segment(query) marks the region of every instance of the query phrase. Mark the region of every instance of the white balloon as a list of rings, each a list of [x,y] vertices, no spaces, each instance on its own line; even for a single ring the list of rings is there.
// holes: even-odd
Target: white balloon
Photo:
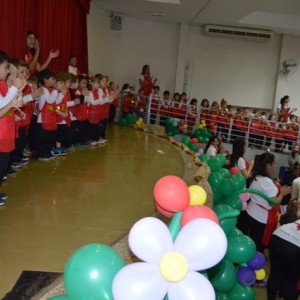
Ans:
[[[211,284],[207,278],[200,274],[196,272],[191,271],[182,281],[175,283],[170,284],[168,291],[168,300],[197,300],[201,299],[206,300],[215,300],[216,296],[215,297],[215,292]]]
[[[196,219],[191,221],[184,226],[179,233],[174,243],[174,251],[180,252],[188,261],[190,270],[198,271],[207,269],[217,264],[225,255],[227,248],[227,239],[225,233],[219,225],[208,219],[203,218],[201,219]]]
[[[164,299],[168,289],[169,283],[163,279],[160,273],[158,265],[147,263],[136,263],[130,264],[126,266],[118,272],[114,279],[112,288],[114,300],[160,300]]]
[[[173,242],[169,231],[167,227],[163,222],[156,218],[151,217],[147,217],[140,220],[134,224],[129,233],[128,241],[131,249],[134,254],[139,258],[144,261],[152,263],[159,263],[161,258],[166,252],[171,251],[173,246]]]

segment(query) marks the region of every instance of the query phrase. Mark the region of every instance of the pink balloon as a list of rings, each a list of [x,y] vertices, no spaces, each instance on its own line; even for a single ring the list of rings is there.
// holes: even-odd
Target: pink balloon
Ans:
[[[231,175],[233,175],[240,174],[239,170],[237,168],[233,167],[231,169],[230,167],[230,171],[229,169]]]
[[[242,205],[242,210],[245,211],[246,210],[248,205],[247,202],[242,202],[243,207]]]
[[[219,220],[217,215],[213,210],[208,207],[204,205],[194,205],[186,208],[183,212],[181,219],[181,227],[185,226],[186,224],[195,219],[202,218],[210,219],[211,220],[218,224],[219,224]]]
[[[244,202],[248,201],[250,199],[250,195],[247,191],[246,193],[239,194],[239,196],[238,196],[241,201]]]
[[[173,217],[174,213],[175,212],[170,212],[166,210],[165,210],[162,208],[156,203],[155,202],[156,208],[162,215],[163,215],[167,217]]]
[[[179,212],[185,209],[189,204],[190,196],[187,184],[180,178],[176,176],[169,175],[159,179],[155,185],[154,190],[154,197],[157,204],[164,210],[171,212]]]

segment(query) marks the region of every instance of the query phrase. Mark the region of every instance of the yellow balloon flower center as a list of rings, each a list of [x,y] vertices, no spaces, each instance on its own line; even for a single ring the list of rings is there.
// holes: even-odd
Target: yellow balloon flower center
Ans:
[[[160,262],[160,272],[161,274],[164,278],[165,279],[170,282],[177,282],[181,280],[187,275],[188,271],[188,264],[185,257],[181,254],[177,252],[169,252],[163,256]]]

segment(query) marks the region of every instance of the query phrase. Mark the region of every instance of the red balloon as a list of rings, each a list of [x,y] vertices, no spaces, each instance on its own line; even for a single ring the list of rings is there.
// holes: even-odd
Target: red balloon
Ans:
[[[155,202],[156,208],[158,211],[159,212],[163,215],[167,217],[174,217],[172,216],[176,213],[165,210],[162,208],[156,203]]]
[[[193,205],[188,207],[183,211],[183,213],[181,219],[181,227],[182,227],[192,220],[200,218],[206,218],[211,220],[218,224],[219,224],[219,220],[217,215],[213,210],[208,207],[204,205]]]
[[[179,131],[183,132],[182,131],[184,130],[183,126],[179,126]]]
[[[198,144],[198,139],[196,138],[192,138],[191,141],[192,144]]]
[[[230,169],[230,174],[233,175],[240,174],[239,170],[237,168],[233,167],[231,168]]]
[[[203,147],[203,144],[202,143],[198,143],[199,150],[200,149],[204,148]]]
[[[176,176],[169,175],[159,179],[155,185],[154,190],[154,197],[157,204],[164,210],[171,212],[179,212],[184,210],[189,204],[190,196],[187,184],[180,178]]]

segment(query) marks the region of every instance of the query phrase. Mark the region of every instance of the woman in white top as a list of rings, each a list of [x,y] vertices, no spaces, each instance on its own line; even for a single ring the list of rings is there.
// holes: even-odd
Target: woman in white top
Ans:
[[[299,261],[300,253],[300,224],[299,215],[300,211],[298,211],[298,215],[294,213],[287,214],[282,216],[281,221],[284,219],[285,223],[276,230],[274,232],[271,238],[269,247],[270,267],[270,273],[267,285],[267,290],[268,300],[275,300],[278,292],[280,292],[282,299],[294,300],[298,299],[297,283],[300,277],[300,265]],[[291,204],[295,206],[297,212],[297,202],[295,201]]]
[[[230,156],[230,162],[229,166],[230,168],[234,167],[235,168],[243,175],[246,180],[250,177],[254,164],[254,160],[247,162],[244,157],[246,147],[245,140],[244,138],[236,138],[233,143],[232,153]]]
[[[271,233],[276,227],[276,218],[278,211],[278,209],[283,197],[291,192],[291,187],[287,186],[282,186],[278,194],[278,190],[271,177],[272,173],[275,171],[276,165],[275,158],[273,154],[267,152],[260,155],[256,155],[254,164],[252,180],[250,187],[252,189],[256,189],[277,201],[277,205],[273,205],[257,194],[251,194],[251,199],[246,210],[246,213],[241,215],[241,218],[239,218],[238,227],[243,233],[249,235],[254,241],[258,252],[263,252],[268,243]]]
[[[212,136],[208,144],[207,145],[205,152],[208,156],[212,157],[216,156],[219,152],[220,140],[217,136]]]

